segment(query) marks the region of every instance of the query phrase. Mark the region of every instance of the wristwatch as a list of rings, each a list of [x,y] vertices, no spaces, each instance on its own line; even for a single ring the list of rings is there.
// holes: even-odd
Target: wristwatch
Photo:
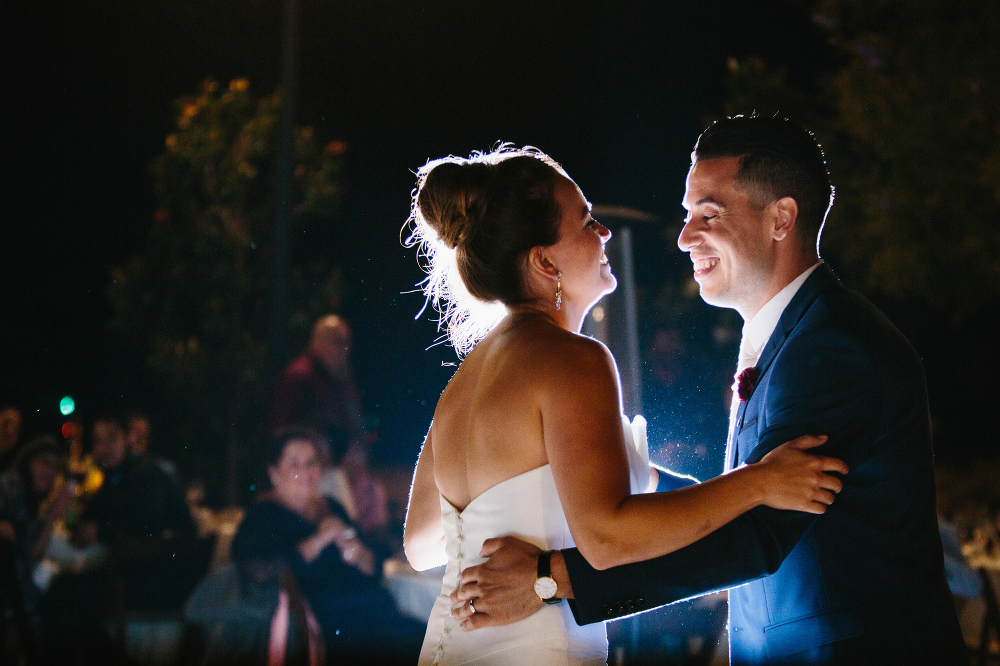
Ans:
[[[538,557],[537,576],[534,586],[534,591],[545,604],[555,604],[560,603],[561,599],[555,596],[557,593],[557,583],[551,576],[551,561],[552,551],[543,551]]]

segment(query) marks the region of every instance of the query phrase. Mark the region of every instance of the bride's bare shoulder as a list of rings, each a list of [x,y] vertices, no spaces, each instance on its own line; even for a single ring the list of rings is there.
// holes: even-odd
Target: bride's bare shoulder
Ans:
[[[523,355],[532,374],[545,379],[561,378],[575,381],[596,373],[604,374],[610,372],[616,374],[613,357],[605,345],[599,341],[583,335],[571,332],[554,325],[536,321],[512,332],[512,337],[509,343],[510,348],[515,348]]]
[[[493,387],[498,385],[515,386],[525,395],[534,393],[534,389],[564,390],[569,385],[592,384],[602,378],[617,380],[617,371],[614,360],[607,348],[597,340],[565,330],[540,317],[529,317],[506,322],[482,339],[465,359],[445,390],[443,397],[461,396],[463,401],[486,387]]]

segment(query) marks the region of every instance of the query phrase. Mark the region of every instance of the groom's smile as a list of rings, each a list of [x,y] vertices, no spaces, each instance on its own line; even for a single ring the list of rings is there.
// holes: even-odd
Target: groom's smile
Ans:
[[[770,272],[769,239],[761,210],[754,208],[746,191],[737,182],[741,161],[736,157],[703,159],[695,162],[689,171],[683,205],[688,211],[678,242],[679,249],[690,254],[695,279],[699,286],[702,298],[709,304],[737,309],[744,318],[750,318],[762,304],[763,286]]]
[[[692,257],[694,272],[694,276],[696,280],[706,274],[719,263],[719,259],[716,257],[701,259],[696,259]]]

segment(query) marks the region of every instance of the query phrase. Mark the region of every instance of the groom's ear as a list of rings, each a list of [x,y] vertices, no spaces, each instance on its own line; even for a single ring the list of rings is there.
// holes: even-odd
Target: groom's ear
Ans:
[[[556,279],[558,271],[548,256],[547,248],[540,246],[534,246],[529,251],[527,261],[529,272],[550,279]]]
[[[777,199],[768,206],[768,214],[773,217],[773,223],[772,238],[777,241],[783,240],[790,234],[794,227],[797,220],[798,212],[798,206],[797,201],[792,197],[787,196]]]

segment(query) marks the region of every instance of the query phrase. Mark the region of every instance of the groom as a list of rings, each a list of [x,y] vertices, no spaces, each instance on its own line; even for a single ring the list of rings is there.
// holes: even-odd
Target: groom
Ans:
[[[568,597],[576,620],[582,624],[612,619],[721,589],[730,589],[730,643],[732,664],[962,664],[967,658],[945,576],[936,516],[932,445],[925,385],[919,358],[900,332],[869,302],[846,289],[818,257],[818,238],[833,198],[822,151],[808,132],[789,120],[739,115],[716,123],[704,132],[695,147],[683,204],[689,212],[677,244],[690,255],[702,298],[713,306],[735,308],[745,320],[726,454],[726,470],[757,461],[781,443],[806,434],[829,434],[821,453],[842,458],[851,468],[835,501],[823,516],[758,507],[690,546],[658,559],[597,571],[574,549],[556,552],[549,558],[559,597]],[[531,589],[537,574],[538,550],[509,536],[485,544],[490,561],[466,570],[455,603],[475,599],[475,615],[465,603],[455,613],[466,629],[509,623],[534,612],[543,603]],[[661,475],[660,491],[670,489],[671,476]]]

